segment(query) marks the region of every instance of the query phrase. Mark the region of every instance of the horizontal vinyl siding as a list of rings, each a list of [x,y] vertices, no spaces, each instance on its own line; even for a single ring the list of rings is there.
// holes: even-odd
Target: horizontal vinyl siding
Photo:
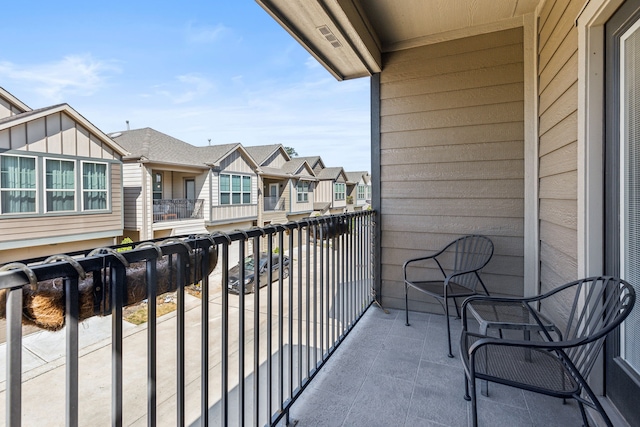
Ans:
[[[524,176],[524,107],[523,30],[519,28],[386,54],[381,80],[381,224],[382,294],[383,304],[392,307],[404,307],[404,289],[402,281],[402,265],[406,259],[432,253],[463,234],[484,234],[491,238],[495,246],[495,255],[482,275],[491,293],[523,295]],[[434,301],[411,292],[410,309],[441,311]],[[437,269],[425,269],[428,275],[438,275]]]
[[[140,230],[142,226],[142,205],[143,201],[142,184],[142,176],[143,170],[140,164],[136,163],[123,164],[124,199],[124,216],[125,228],[131,230]]]
[[[585,1],[580,0],[567,1],[551,0],[546,2],[541,12],[539,32],[539,181],[540,269],[541,292],[545,292],[563,283],[573,280],[577,277],[577,120],[578,98],[578,39],[574,21]]]

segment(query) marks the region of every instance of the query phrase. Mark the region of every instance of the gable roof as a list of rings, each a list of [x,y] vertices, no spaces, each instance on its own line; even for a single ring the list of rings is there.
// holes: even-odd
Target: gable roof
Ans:
[[[143,159],[153,162],[184,165],[207,168],[203,161],[193,162],[197,157],[195,153],[195,147],[185,142],[148,127],[146,128],[111,133],[111,137],[128,150],[130,154],[124,160],[135,159]]]
[[[144,159],[151,162],[172,165],[179,165],[206,169],[219,165],[222,160],[238,150],[249,160],[253,167],[257,167],[255,160],[250,156],[241,144],[237,143],[208,146],[195,146],[151,128],[145,128],[113,133],[110,135],[128,149],[130,154],[124,160],[131,160]]]
[[[9,92],[4,89],[5,88],[0,87],[0,97],[6,101],[13,106],[18,108],[22,112],[27,112],[32,110],[32,109],[13,95]]]
[[[342,167],[329,167],[321,170],[316,176],[321,180],[336,180],[342,173],[346,182],[347,177]]]
[[[324,162],[322,160],[320,156],[307,156],[305,157],[297,157],[298,159],[302,159],[307,161],[312,168],[315,169],[315,167],[319,162],[321,166],[320,167],[325,168]]]
[[[283,165],[282,170],[288,173],[295,175],[302,175],[305,169],[307,173],[303,175],[315,177],[315,174],[312,168],[306,160],[298,157],[295,157]]]
[[[64,113],[80,124],[118,153],[123,156],[127,154],[127,150],[120,145],[90,122],[83,116],[67,104],[56,105],[28,111],[8,117],[0,120],[0,130],[25,123],[60,112]]]
[[[350,183],[357,184],[362,178],[366,183],[366,178],[363,178],[369,173],[366,171],[355,171],[349,172],[345,171],[345,173],[347,177],[347,181]]]
[[[277,151],[280,150],[284,156],[287,161],[291,159],[284,148],[282,144],[272,144],[270,145],[248,146],[244,147],[246,150],[257,163],[262,166],[265,161],[270,157]]]

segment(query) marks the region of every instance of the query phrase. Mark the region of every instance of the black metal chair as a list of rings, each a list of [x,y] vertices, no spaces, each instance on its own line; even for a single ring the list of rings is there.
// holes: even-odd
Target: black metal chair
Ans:
[[[493,254],[493,243],[489,238],[479,235],[468,235],[457,239],[435,254],[429,256],[410,259],[404,263],[403,268],[405,295],[405,305],[406,325],[409,326],[408,307],[408,287],[413,288],[438,300],[444,309],[447,325],[448,347],[448,357],[454,357],[451,350],[451,344],[449,310],[448,300],[453,299],[458,318],[460,314],[456,298],[477,295],[476,289],[479,283],[487,296],[489,294],[479,274],[480,270],[488,263]],[[428,260],[435,261],[444,279],[438,280],[416,280],[408,277],[408,268],[426,267]]]
[[[619,325],[630,314],[635,302],[635,292],[630,284],[621,279],[609,277],[593,277],[568,283],[540,296],[528,298],[502,298],[477,296],[467,299],[463,304],[463,331],[461,335],[460,352],[465,371],[465,399],[472,402],[473,427],[477,425],[476,379],[499,383],[559,398],[573,398],[578,402],[584,423],[588,426],[584,404],[599,412],[607,426],[613,425],[585,379],[589,374],[601,349],[606,335]],[[521,340],[493,337],[467,331],[467,307],[473,303],[493,304],[496,312],[520,306],[526,309],[537,325],[535,336],[530,340]],[[550,328],[546,319],[540,317],[540,312],[555,320],[555,328]]]

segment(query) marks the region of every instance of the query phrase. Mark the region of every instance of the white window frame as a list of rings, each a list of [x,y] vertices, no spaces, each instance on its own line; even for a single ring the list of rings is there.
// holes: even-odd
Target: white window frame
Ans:
[[[42,186],[44,193],[44,213],[60,213],[73,212],[77,211],[77,190],[78,186],[77,182],[78,178],[77,161],[74,159],[57,158],[45,157],[43,160]],[[73,163],[74,167],[74,184],[73,189],[51,189],[47,188],[47,162],[51,161]],[[73,209],[69,210],[48,210],[47,205],[47,197],[48,193],[57,191],[66,192],[73,192],[74,196],[74,200]]]
[[[334,183],[334,200],[339,201],[347,200],[346,199],[346,184],[344,183],[340,183],[336,182],[338,183]],[[340,190],[337,189],[340,188]]]
[[[308,203],[308,197],[311,184],[309,181],[301,180],[299,180],[297,186],[297,202],[300,203]]]
[[[82,160],[80,168],[80,180],[81,196],[82,212],[100,212],[109,211],[111,206],[110,199],[110,188],[111,184],[110,175],[110,170],[109,163],[96,161]],[[90,189],[88,190],[84,188],[84,164],[100,164],[105,165],[105,190],[100,190]],[[89,191],[93,192],[98,191],[104,191],[106,194],[106,207],[103,209],[88,209],[85,207],[84,194]]]
[[[17,188],[3,188],[0,180],[0,199],[1,197],[1,193],[5,191],[35,191],[35,206],[34,211],[22,212],[10,212],[6,213],[1,211],[2,207],[1,200],[0,203],[0,214],[5,215],[37,214],[39,211],[39,187],[38,183],[40,178],[39,179],[38,164],[38,158],[34,156],[26,156],[15,154],[0,154],[0,160],[3,156],[6,157],[29,158],[34,160],[35,170],[35,180],[36,184],[35,188],[31,189]]]
[[[252,198],[253,176],[235,173],[220,173],[219,178],[219,206],[229,206],[252,205]],[[222,191],[221,185],[222,176],[229,176],[229,191]],[[233,177],[240,177],[240,192],[233,191]],[[243,184],[244,178],[249,177],[249,190],[244,192],[243,188]],[[222,194],[229,194],[229,203],[222,203]],[[240,195],[240,203],[233,203],[233,197],[234,193]],[[244,196],[249,195],[247,204],[244,201]]]
[[[357,200],[366,200],[366,186],[364,185],[358,184],[357,187]]]

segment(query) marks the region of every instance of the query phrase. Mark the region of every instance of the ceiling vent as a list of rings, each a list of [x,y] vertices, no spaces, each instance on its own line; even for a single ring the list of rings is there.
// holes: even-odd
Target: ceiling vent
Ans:
[[[329,28],[325,25],[317,28],[318,30],[322,35],[334,48],[338,48],[342,46],[342,45],[338,40],[336,37]]]

